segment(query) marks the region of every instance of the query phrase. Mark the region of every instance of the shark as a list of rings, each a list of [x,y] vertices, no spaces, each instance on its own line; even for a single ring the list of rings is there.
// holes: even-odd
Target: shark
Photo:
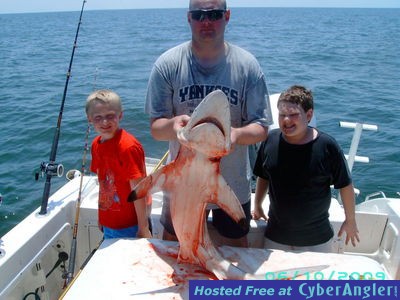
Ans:
[[[134,188],[131,193],[128,201],[133,201],[147,195],[161,191],[169,195],[172,221],[179,244],[177,263],[187,263],[200,265],[212,273],[219,279],[254,279],[252,275],[245,272],[222,257],[209,236],[206,220],[207,204],[212,203],[217,205],[227,213],[230,217],[244,228],[248,227],[243,209],[238,199],[221,174],[220,169],[220,160],[231,152],[231,125],[229,101],[224,93],[220,90],[215,90],[207,95],[199,104],[193,112],[187,124],[177,132],[177,138],[180,144],[180,148],[176,159],[140,181]]]

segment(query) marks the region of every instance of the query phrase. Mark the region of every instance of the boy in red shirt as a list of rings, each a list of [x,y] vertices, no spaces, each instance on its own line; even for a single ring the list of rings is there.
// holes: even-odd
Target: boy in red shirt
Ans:
[[[86,102],[86,113],[89,122],[93,124],[95,130],[99,135],[93,139],[91,151],[92,156],[91,171],[97,174],[99,182],[99,225],[103,232],[105,239],[110,238],[133,237],[151,238],[148,215],[151,197],[148,202],[146,198],[131,202],[126,201],[131,190],[146,174],[144,150],[139,141],[131,134],[119,127],[119,123],[122,118],[122,106],[120,98],[115,92],[108,90],[98,90],[89,95]]]

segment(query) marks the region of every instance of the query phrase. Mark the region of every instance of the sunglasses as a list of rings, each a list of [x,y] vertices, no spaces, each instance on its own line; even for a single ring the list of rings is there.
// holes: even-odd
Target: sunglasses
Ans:
[[[215,21],[220,20],[223,16],[226,10],[219,10],[215,9],[217,10],[194,10],[190,11],[191,15],[194,20],[202,22],[203,21],[207,18],[210,21]]]

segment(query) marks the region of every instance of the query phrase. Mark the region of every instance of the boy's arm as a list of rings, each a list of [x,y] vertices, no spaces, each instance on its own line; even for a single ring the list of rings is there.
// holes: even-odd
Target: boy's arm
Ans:
[[[340,237],[345,230],[346,236],[345,244],[347,245],[350,240],[353,246],[357,245],[356,244],[356,240],[358,243],[360,240],[358,235],[358,231],[355,218],[355,204],[354,189],[352,184],[350,184],[345,187],[340,189],[340,193],[343,204],[345,215],[345,220],[342,225],[339,231],[338,236]]]
[[[140,199],[139,199],[134,202],[135,208],[136,213],[138,221],[138,230],[137,237],[140,238],[150,238],[152,237],[151,233],[149,229],[148,217],[147,204],[146,202],[147,198],[145,197]],[[132,190],[138,183],[139,183],[142,178],[138,178],[140,179],[134,179],[130,180],[130,185]]]
[[[252,213],[253,217],[253,219],[257,220],[261,218],[267,220],[267,218],[262,207],[262,204],[267,193],[268,189],[268,181],[260,177],[257,177],[255,195],[255,205],[254,209]]]

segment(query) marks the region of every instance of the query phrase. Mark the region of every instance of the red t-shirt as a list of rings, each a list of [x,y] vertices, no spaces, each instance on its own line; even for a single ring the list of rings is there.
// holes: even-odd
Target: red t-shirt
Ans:
[[[120,229],[137,225],[137,218],[133,201],[128,203],[127,198],[131,191],[129,180],[146,176],[145,157],[143,147],[135,137],[124,130],[120,129],[113,138],[104,142],[100,142],[100,135],[93,140],[91,151],[92,156],[91,171],[97,174],[99,182],[99,223],[104,226],[114,229]]]

